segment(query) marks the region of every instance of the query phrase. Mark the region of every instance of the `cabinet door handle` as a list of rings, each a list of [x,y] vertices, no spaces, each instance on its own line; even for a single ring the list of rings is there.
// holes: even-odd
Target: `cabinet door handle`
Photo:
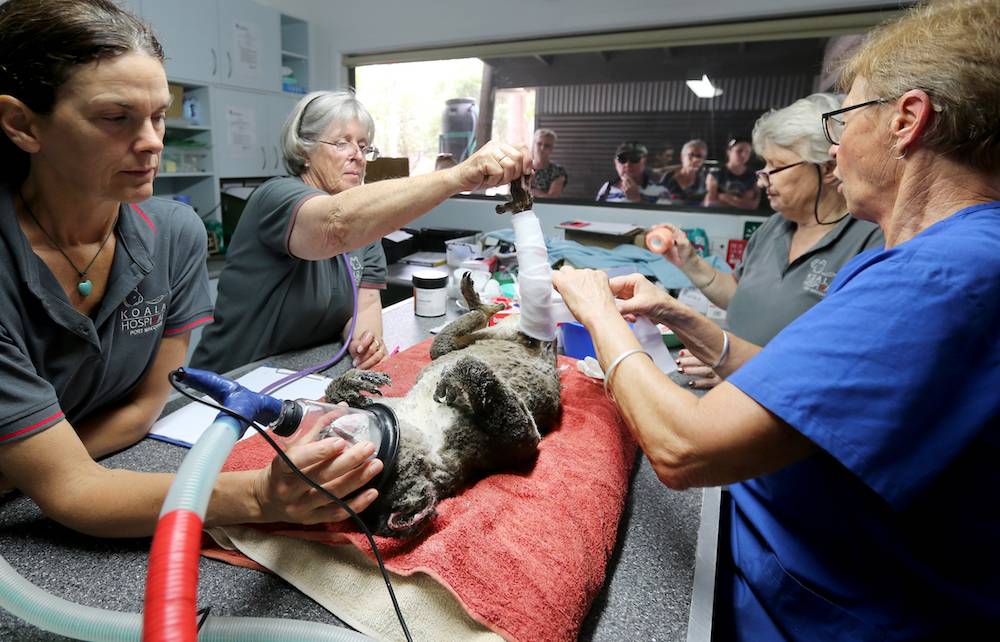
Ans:
[[[231,53],[228,50],[226,53],[228,65],[228,71],[227,78],[232,78],[233,66]]]
[[[279,159],[280,155],[277,146],[274,146],[273,149],[275,153],[275,161],[274,159],[273,169],[278,169],[279,163]]]
[[[212,59],[212,67],[211,76],[214,77],[217,72],[217,64],[218,62],[216,50],[214,48],[210,48]]]
[[[262,168],[262,170],[266,169],[267,165],[267,159],[266,152],[267,154],[265,147],[261,144],[262,160],[263,158],[261,170]]]

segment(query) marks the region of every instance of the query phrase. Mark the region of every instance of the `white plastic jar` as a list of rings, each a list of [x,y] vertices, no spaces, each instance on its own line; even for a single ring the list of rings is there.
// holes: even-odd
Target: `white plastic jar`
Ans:
[[[413,287],[414,299],[414,314],[422,317],[435,317],[444,315],[446,311],[448,274],[442,271],[434,270],[422,270],[413,273],[411,278]]]

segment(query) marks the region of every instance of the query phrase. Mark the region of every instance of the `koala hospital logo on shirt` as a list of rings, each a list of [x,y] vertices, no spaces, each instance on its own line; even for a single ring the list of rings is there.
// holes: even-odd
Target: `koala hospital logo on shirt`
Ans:
[[[136,287],[126,298],[124,304],[119,311],[122,331],[132,336],[155,331],[163,325],[167,304],[163,301],[167,295],[163,294],[153,299],[146,300]]]
[[[805,278],[803,282],[803,289],[813,293],[824,298],[831,283],[835,276],[835,272],[828,272],[824,271],[827,265],[827,259],[817,258],[810,261],[810,272]]]
[[[351,255],[350,257],[350,261],[352,276],[355,286],[360,286],[361,281],[363,274],[363,265],[359,257]]]

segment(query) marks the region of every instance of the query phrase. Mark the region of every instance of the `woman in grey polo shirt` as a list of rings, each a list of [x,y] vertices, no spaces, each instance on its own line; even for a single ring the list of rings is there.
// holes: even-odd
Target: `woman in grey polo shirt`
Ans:
[[[697,255],[684,232],[672,224],[663,226],[670,229],[676,243],[665,257],[680,268],[713,303],[727,310],[727,323],[734,334],[761,347],[801,314],[823,299],[838,269],[860,252],[883,245],[883,236],[876,224],[851,218],[833,172],[836,168],[821,126],[821,114],[838,108],[841,102],[837,95],[820,93],[803,98],[780,110],[768,111],[756,122],[753,132],[753,146],[767,163],[758,174],[758,182],[766,191],[771,207],[777,212],[758,228],[748,243],[742,265],[732,273],[719,272]],[[690,387],[711,388],[721,381],[712,369],[684,350],[678,363],[682,371],[692,377]]]
[[[285,166],[291,175],[270,180],[253,192],[235,231],[220,278],[213,323],[206,328],[192,360],[192,366],[220,372],[275,354],[347,339],[357,289],[358,318],[349,349],[354,366],[369,369],[388,355],[382,337],[380,291],[386,284],[386,263],[379,239],[457,192],[492,184],[478,167],[484,160],[525,170],[530,162],[511,147],[491,143],[459,165],[427,175],[363,184],[367,162],[378,157],[373,145],[374,123],[364,106],[348,91],[317,91],[302,98],[282,127],[282,143]]]

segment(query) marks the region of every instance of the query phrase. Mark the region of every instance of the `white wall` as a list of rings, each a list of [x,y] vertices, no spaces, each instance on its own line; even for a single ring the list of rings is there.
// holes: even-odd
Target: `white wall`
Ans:
[[[522,38],[676,26],[690,24],[857,10],[898,4],[889,0],[506,0],[365,0],[256,0],[314,22],[321,32],[320,55],[324,60],[320,69],[330,83],[342,84],[347,81],[339,59],[340,53],[364,53],[480,42],[510,41]]]
[[[725,257],[728,238],[742,239],[743,225],[745,221],[763,221],[764,217],[753,215],[733,215],[693,210],[688,212],[590,205],[538,202],[533,208],[540,221],[543,234],[563,239],[563,230],[555,227],[559,223],[572,219],[635,224],[644,227],[667,222],[685,228],[702,227],[709,236],[712,253]],[[511,227],[510,215],[496,215],[495,208],[499,201],[456,199],[448,200],[407,226],[415,228],[430,227],[440,228],[445,227],[489,231]]]

